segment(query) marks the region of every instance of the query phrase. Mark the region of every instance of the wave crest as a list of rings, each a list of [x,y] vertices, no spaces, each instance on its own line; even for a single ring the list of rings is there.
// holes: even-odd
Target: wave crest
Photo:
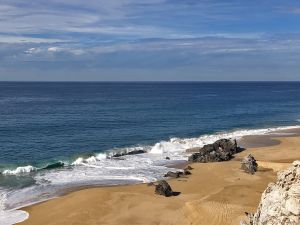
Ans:
[[[95,162],[103,160],[107,158],[107,155],[103,153],[100,153],[96,155],[85,159],[82,157],[77,158],[71,165],[75,166],[77,165],[81,165],[86,163],[90,164],[88,163],[97,163]]]
[[[37,171],[37,168],[30,165],[26,166],[20,167],[15,168],[17,169],[11,170],[5,170],[1,173],[4,175],[15,175],[19,174],[28,173],[32,172]]]
[[[86,158],[80,157],[71,163],[72,166],[76,166],[81,165],[88,166],[86,165],[95,166],[99,168],[105,167],[101,165],[95,165],[103,162],[112,156],[117,153],[127,153],[131,151],[138,150],[144,150],[151,154],[147,154],[147,157],[153,157],[150,155],[157,155],[154,157],[160,157],[161,159],[167,156],[172,158],[181,160],[186,158],[185,150],[191,148],[198,147],[202,147],[207,144],[210,144],[220,139],[227,138],[232,138],[239,139],[244,136],[251,135],[263,135],[278,131],[297,128],[300,128],[300,126],[287,126],[283,127],[278,127],[258,129],[250,129],[238,130],[227,132],[221,132],[213,134],[202,135],[198,137],[192,138],[172,138],[168,141],[161,141],[157,143],[152,146],[138,146],[118,149],[114,149],[105,153],[100,153],[90,157]],[[53,169],[63,167],[71,164],[60,162],[50,164],[45,167],[40,169],[29,165],[30,166],[19,167],[13,170],[5,170],[1,173],[4,175],[15,175],[23,173],[28,173],[39,170],[48,169]],[[124,166],[128,168],[128,165]]]

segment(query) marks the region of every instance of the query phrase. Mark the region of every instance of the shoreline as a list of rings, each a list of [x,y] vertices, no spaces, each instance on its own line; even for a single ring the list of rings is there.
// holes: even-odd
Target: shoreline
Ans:
[[[178,207],[185,211],[190,211],[186,208],[195,207],[192,205],[193,195],[200,195],[194,190],[190,194],[191,188],[183,184],[196,182],[195,177],[197,176],[197,179],[203,179],[196,174],[200,173],[204,177],[206,175],[201,173],[201,169],[204,170],[206,169],[208,173],[219,171],[220,168],[229,172],[227,166],[229,168],[243,178],[241,190],[248,185],[251,190],[251,184],[247,183],[248,176],[240,173],[239,168],[240,165],[239,160],[244,156],[250,152],[258,159],[259,166],[267,167],[267,170],[260,169],[257,176],[254,175],[256,181],[260,189],[255,191],[261,193],[266,187],[267,183],[275,179],[275,175],[277,171],[288,166],[293,159],[300,159],[300,153],[288,157],[282,158],[282,155],[286,155],[288,153],[280,151],[283,145],[288,146],[290,141],[293,144],[298,141],[300,142],[297,137],[300,137],[300,129],[288,129],[280,134],[258,135],[246,136],[241,139],[241,142],[245,145],[260,145],[260,147],[252,147],[240,153],[238,153],[234,159],[230,161],[217,163],[199,164],[193,164],[194,169],[191,176],[187,178],[172,179],[168,179],[172,187],[179,188],[174,191],[180,191],[181,187],[184,191],[177,197],[172,197],[170,201],[176,203]],[[169,202],[169,198],[166,200],[162,197],[154,195],[154,190],[146,184],[138,184],[120,185],[112,187],[84,187],[79,190],[78,189],[65,194],[57,198],[49,200],[22,208],[21,209],[29,212],[29,219],[19,224],[38,224],[39,219],[36,213],[43,214],[43,209],[51,210],[57,204],[64,204],[64,201],[68,201],[73,198],[77,198],[84,199],[96,193],[103,197],[104,202],[114,200],[116,199],[107,199],[101,195],[123,192],[125,192],[124,198],[132,195],[145,195],[153,201],[160,200],[156,203],[165,207],[161,210],[167,210],[164,201]],[[232,176],[228,181],[231,185],[228,186],[224,184],[216,184],[215,187],[209,187],[212,188],[219,187],[219,189],[213,191],[217,193],[210,193],[208,196],[201,192],[203,199],[209,199],[221,192],[228,191],[233,184],[240,181],[231,182]],[[277,151],[267,161],[266,157],[268,152]],[[86,206],[87,210],[93,211],[93,204],[87,204]],[[84,221],[75,223],[77,224],[95,224],[90,222],[94,219],[92,217],[89,223],[84,222]],[[43,224],[64,224],[62,223],[51,223],[51,221],[43,221]],[[70,208],[66,207],[62,207],[65,211],[70,213]],[[256,192],[256,202],[258,205],[258,196]],[[253,201],[251,211],[255,210]],[[101,223],[94,223],[97,224],[115,224],[113,223]],[[160,224],[169,224],[167,220]],[[131,221],[131,224],[142,224]],[[78,215],[80,218],[80,213],[74,208]],[[243,210],[246,211],[250,211],[249,208]],[[180,204],[182,200],[185,204]],[[142,201],[140,204],[145,205]],[[101,216],[107,217],[106,214]],[[281,155],[281,159],[277,158]],[[235,191],[239,192],[239,188]],[[167,209],[168,213],[172,213]],[[144,224],[148,224],[146,220]],[[146,208],[152,208],[148,206]],[[187,212],[188,214],[192,212]]]

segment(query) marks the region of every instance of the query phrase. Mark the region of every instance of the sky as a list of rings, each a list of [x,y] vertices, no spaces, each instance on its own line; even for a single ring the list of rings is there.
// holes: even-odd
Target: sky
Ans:
[[[221,0],[60,0],[36,0],[32,1],[16,0],[0,0],[0,81],[229,81],[280,80],[284,81],[300,80],[300,0],[237,0],[233,1]]]

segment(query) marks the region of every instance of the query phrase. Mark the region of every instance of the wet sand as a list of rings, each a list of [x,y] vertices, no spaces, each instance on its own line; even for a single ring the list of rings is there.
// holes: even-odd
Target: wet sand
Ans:
[[[145,184],[113,187],[91,188],[73,192],[62,197],[24,208],[30,215],[29,219],[20,224],[27,225],[90,225],[98,224],[113,225],[187,225],[213,225],[217,224],[224,225],[237,225],[244,216],[244,211],[254,211],[258,205],[262,193],[270,182],[275,181],[277,171],[284,169],[289,166],[291,162],[300,158],[300,137],[295,132],[291,134],[274,134],[267,136],[245,137],[242,144],[249,145],[257,140],[262,147],[252,147],[236,155],[235,159],[231,161],[218,163],[192,164],[192,175],[168,181],[174,191],[181,192],[178,196],[168,198],[154,194],[154,186],[149,186]],[[240,170],[240,158],[252,153],[259,163],[259,171],[254,175],[247,174]]]

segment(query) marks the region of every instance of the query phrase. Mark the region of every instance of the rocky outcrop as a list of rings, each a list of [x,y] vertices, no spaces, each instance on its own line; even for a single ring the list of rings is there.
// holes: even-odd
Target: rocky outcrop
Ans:
[[[216,143],[206,145],[199,149],[199,152],[197,152],[191,155],[188,160],[192,162],[199,162],[203,163],[210,162],[216,162],[227,161],[231,159],[232,159],[233,155],[241,151],[242,150],[241,148],[237,146],[237,144],[236,140],[226,139],[221,139],[215,142]]]
[[[256,213],[252,214],[247,212],[248,218],[248,222],[243,221],[239,224],[244,225],[300,225],[300,161],[295,161],[292,167],[282,172],[278,173],[277,182],[269,184],[267,188],[262,195],[261,201],[258,208]]]
[[[174,195],[172,190],[170,186],[165,180],[160,180],[162,181],[158,181],[158,183],[155,187],[155,194],[162,195],[166,197],[169,197]]]
[[[241,169],[248,173],[253,174],[257,171],[258,164],[257,163],[254,157],[250,154],[249,155],[242,159],[241,164]]]

